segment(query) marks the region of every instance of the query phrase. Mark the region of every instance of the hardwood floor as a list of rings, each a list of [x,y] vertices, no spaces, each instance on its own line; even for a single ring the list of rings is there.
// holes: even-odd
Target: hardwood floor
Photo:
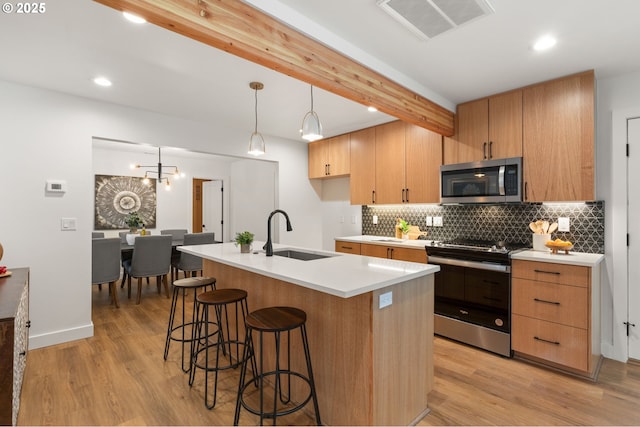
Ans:
[[[162,359],[170,301],[158,293],[152,280],[152,286],[144,286],[141,306],[126,298],[126,291],[118,288],[121,308],[116,310],[109,302],[108,292],[93,287],[92,297],[95,337],[30,351],[22,391],[19,425],[229,425],[233,423],[238,371],[224,373],[219,381],[218,402],[214,410],[206,410],[203,400],[203,375],[200,371],[192,388],[188,386],[188,376],[180,370],[180,347],[174,341],[167,362]],[[429,397],[431,412],[418,425],[640,425],[640,365],[605,360],[597,383],[561,374],[512,359],[505,358],[437,337],[434,343],[434,388]],[[314,423],[312,416],[299,412],[283,419],[278,424],[309,425]],[[258,418],[243,411],[240,424],[257,424]]]

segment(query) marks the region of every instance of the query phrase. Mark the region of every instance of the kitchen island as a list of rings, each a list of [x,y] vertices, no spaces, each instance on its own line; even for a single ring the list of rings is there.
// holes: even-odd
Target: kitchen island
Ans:
[[[313,368],[322,422],[328,425],[407,425],[417,423],[428,411],[427,396],[433,385],[433,321],[434,273],[440,270],[438,266],[322,251],[313,251],[274,244],[274,251],[287,248],[329,257],[307,261],[279,256],[267,257],[262,250],[243,255],[233,243],[219,244],[181,247],[180,250],[204,258],[204,275],[216,277],[218,288],[238,288],[247,290],[250,312],[263,307],[288,305],[302,309],[307,313],[307,324]],[[304,357],[292,356],[293,367],[303,372]],[[302,355],[301,350],[294,347],[291,355]],[[254,242],[254,248],[262,248],[262,242]]]

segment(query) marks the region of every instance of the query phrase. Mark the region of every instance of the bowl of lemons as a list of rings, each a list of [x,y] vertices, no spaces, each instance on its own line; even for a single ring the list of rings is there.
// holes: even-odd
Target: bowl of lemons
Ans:
[[[567,255],[572,248],[573,250],[573,243],[569,241],[561,240],[563,239],[556,238],[555,240],[551,240],[545,243],[545,247],[546,246],[551,249],[553,254],[557,254],[563,251]]]

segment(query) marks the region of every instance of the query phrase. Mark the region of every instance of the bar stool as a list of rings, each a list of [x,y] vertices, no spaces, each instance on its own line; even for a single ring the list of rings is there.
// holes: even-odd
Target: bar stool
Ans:
[[[193,328],[196,323],[196,302],[197,290],[201,288],[205,290],[210,286],[211,290],[215,290],[216,279],[209,277],[192,277],[173,281],[173,294],[168,324],[164,354],[164,360],[167,360],[169,350],[171,341],[176,341],[181,342],[182,349],[181,362],[181,366],[184,373],[189,372],[191,365],[189,358],[188,363],[185,367],[185,356],[184,358],[185,346],[188,343],[192,344],[193,336],[193,330],[185,337],[185,330],[190,327]],[[193,306],[191,319],[187,321],[185,317],[185,307],[186,293],[189,289],[193,290]],[[180,293],[182,297],[182,321],[179,325],[175,325],[175,317],[177,305]],[[174,333],[181,330],[179,337]],[[191,345],[188,353],[191,354]]]
[[[275,426],[277,417],[290,414],[301,409],[313,398],[317,426],[321,423],[313,375],[306,329],[306,313],[299,309],[291,307],[269,307],[252,312],[246,317],[247,332],[245,342],[245,355],[240,374],[240,379],[234,421],[234,425],[238,425],[241,408],[243,407],[253,414],[260,416],[260,426],[265,418],[272,418]],[[290,331],[300,328],[307,370],[307,376],[291,370],[291,338]],[[275,370],[264,372],[264,366],[263,338],[264,333],[273,333],[275,337]],[[298,377],[309,386],[309,395],[299,403],[291,402],[292,398],[291,382],[292,376]],[[244,394],[247,387],[254,382],[259,389],[259,409],[252,407],[246,402]],[[270,383],[274,384],[273,410],[266,413],[264,398],[265,379],[273,378]],[[259,370],[253,367],[253,377],[246,381],[247,365],[251,359],[254,365],[256,355],[252,335],[254,331],[258,333],[258,339]],[[287,366],[283,369],[280,365],[281,332],[286,332],[287,350]],[[287,391],[283,390],[282,377],[284,376],[287,383]],[[282,405],[278,409],[278,400]]]
[[[245,319],[248,313],[247,298],[247,292],[240,289],[220,289],[202,293],[197,296],[196,316],[198,324],[194,331],[191,359],[191,369],[189,381],[189,386],[193,385],[196,369],[203,369],[205,373],[205,385],[204,396],[205,406],[209,409],[213,409],[216,403],[218,375],[220,371],[236,368],[242,364],[244,351],[239,349],[245,345],[244,341],[240,339],[241,328],[246,328]],[[209,390],[209,372],[215,372],[213,396],[210,402],[208,398]],[[215,312],[217,327],[216,331],[210,333],[209,328],[214,322],[210,321],[210,308]],[[233,327],[230,331],[229,312],[229,306],[233,306]],[[210,363],[210,350],[215,346],[215,363]],[[217,339],[213,343],[208,337],[217,334]],[[223,357],[221,361],[221,352]]]

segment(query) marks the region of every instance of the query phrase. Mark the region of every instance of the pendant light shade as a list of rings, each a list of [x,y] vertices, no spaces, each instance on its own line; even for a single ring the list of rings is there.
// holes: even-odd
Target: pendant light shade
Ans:
[[[265,87],[261,82],[251,82],[249,86],[255,91],[255,122],[254,131],[251,135],[250,140],[248,153],[256,156],[261,155],[265,153],[265,144],[263,136],[257,130],[258,117],[257,104],[257,92]]]
[[[323,133],[321,124],[318,116],[313,109],[313,86],[311,86],[311,109],[304,117],[302,124],[301,132],[302,138],[308,141],[313,141],[318,140],[323,138]]]

